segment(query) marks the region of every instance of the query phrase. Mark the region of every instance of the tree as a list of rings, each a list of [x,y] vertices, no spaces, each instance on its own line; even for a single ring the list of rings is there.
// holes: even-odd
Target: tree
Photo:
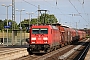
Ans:
[[[41,14],[39,21],[40,22],[44,24],[48,24],[57,23],[58,22],[56,18],[52,13],[52,15],[46,14]]]
[[[37,20],[38,20],[38,24],[48,24],[57,23],[58,22],[56,18],[52,13],[52,15],[46,14],[41,14],[40,18],[39,16],[39,21],[38,18],[34,18],[29,21],[29,19],[24,19],[23,21],[19,23],[18,27],[20,27],[20,23],[21,23],[21,26],[23,30],[27,30],[25,29],[29,28],[29,22],[31,26],[32,25],[33,25],[37,24]]]
[[[30,22],[29,19],[24,19],[21,23],[22,30],[23,29],[25,29],[29,27],[29,22],[30,24],[30,25],[38,23],[37,22],[37,18],[33,18],[33,20],[32,18]],[[17,26],[20,26],[20,22],[19,25]]]
[[[35,24],[33,25],[37,24],[37,20],[39,20],[37,18],[33,18],[32,20],[31,18],[31,24]]]
[[[13,28],[18,29],[18,26],[16,22],[11,20],[8,20],[8,26],[10,26],[9,30],[12,30],[12,26],[13,24]],[[6,18],[3,22],[4,26],[7,26],[7,21]],[[11,24],[12,25],[9,24],[10,22]]]
[[[2,20],[0,20],[0,29],[1,31],[4,27],[4,24]]]
[[[58,22],[55,16],[54,15],[50,15],[49,23],[57,23]]]
[[[21,22],[21,25],[22,29],[26,29],[27,26],[26,25],[30,26],[29,25],[29,19],[24,19],[24,21],[20,22],[19,25],[18,25],[19,27]]]
[[[40,19],[39,17],[39,21],[38,18],[34,18],[29,21],[29,19],[25,19],[21,22],[19,24],[18,26],[19,28],[20,24],[21,23],[21,25],[22,29],[26,29],[26,27],[29,27],[29,22],[31,26],[32,25],[35,24],[33,25],[37,24],[37,19],[38,21],[38,23],[41,24],[48,24],[57,23],[58,22],[56,18],[52,13],[52,15],[46,14],[41,14]]]

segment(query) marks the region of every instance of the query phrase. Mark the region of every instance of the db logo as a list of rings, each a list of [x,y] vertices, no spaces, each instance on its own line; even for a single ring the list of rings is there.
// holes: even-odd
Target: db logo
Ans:
[[[40,38],[40,35],[39,36]]]
[[[41,40],[41,38],[38,38],[38,40]]]

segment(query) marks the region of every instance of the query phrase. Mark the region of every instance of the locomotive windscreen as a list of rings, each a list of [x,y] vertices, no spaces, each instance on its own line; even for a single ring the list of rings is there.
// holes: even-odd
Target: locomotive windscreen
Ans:
[[[33,28],[32,30],[32,34],[48,34],[48,29],[46,28]]]

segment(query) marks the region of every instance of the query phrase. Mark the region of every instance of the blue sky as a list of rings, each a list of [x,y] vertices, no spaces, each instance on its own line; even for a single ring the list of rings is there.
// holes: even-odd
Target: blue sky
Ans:
[[[73,28],[76,28],[76,21],[77,23],[77,28],[86,28],[84,27],[90,28],[90,22],[89,24],[90,20],[90,6],[89,8],[90,4],[90,0],[21,0],[15,0],[15,8],[21,10],[21,9],[25,9],[25,11],[23,11],[21,16],[22,18],[21,17],[22,21],[24,19],[28,19],[28,14],[27,16],[26,12],[31,12],[29,13],[34,12],[34,15],[33,13],[32,18],[36,18],[37,17],[37,13],[38,7],[36,6],[40,5],[40,9],[46,9],[50,11],[46,13],[50,14],[54,14],[60,23],[63,24],[67,25]],[[6,19],[6,8],[2,6],[1,5],[3,4],[8,5],[12,3],[12,0],[0,0],[0,20],[1,18],[2,20]],[[16,12],[16,17],[15,19],[18,24],[20,21],[20,14],[17,10]],[[9,10],[8,13],[9,11],[8,18],[11,19],[12,19],[12,8],[10,7],[7,9]],[[56,2],[56,1],[57,1],[57,5]],[[84,5],[83,3],[84,1]],[[73,13],[73,17],[72,15]],[[29,3],[26,3],[27,2]]]

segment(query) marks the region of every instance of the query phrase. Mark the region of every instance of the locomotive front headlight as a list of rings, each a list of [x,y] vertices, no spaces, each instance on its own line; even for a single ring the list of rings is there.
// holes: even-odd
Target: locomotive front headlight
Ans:
[[[36,37],[32,37],[31,40],[36,40]]]
[[[48,38],[46,37],[44,37],[43,40],[48,40]]]
[[[34,43],[36,42],[31,42]]]

